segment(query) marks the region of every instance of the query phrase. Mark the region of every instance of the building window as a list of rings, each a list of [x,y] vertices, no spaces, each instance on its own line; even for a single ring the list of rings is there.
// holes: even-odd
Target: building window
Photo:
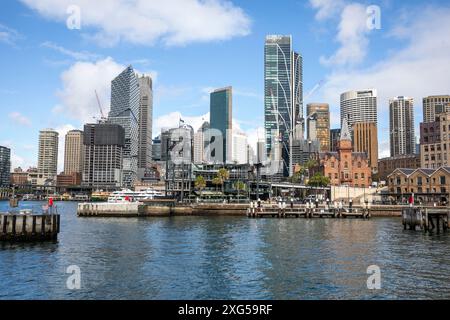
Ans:
[[[345,162],[344,164],[344,168],[347,169],[348,169],[348,162]]]
[[[358,177],[358,173],[355,173],[355,178],[357,181]]]
[[[440,179],[440,183],[441,185],[445,185],[446,183],[446,177],[445,176],[441,176]]]
[[[361,162],[358,162],[358,168],[361,168],[362,166]]]

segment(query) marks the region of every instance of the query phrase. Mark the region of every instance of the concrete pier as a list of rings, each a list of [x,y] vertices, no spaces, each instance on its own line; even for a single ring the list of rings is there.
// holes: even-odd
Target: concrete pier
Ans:
[[[60,232],[60,214],[44,214],[40,215],[30,214],[4,213],[0,213],[0,241],[23,242],[56,240],[59,232]]]
[[[138,216],[139,212],[139,207],[142,203],[133,202],[135,203],[82,203],[78,204],[77,212],[78,216],[87,217],[91,216],[104,217],[132,217]]]

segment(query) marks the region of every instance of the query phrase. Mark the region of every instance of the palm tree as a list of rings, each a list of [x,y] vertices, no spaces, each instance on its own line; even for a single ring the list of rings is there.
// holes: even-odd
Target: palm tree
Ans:
[[[199,190],[200,192],[200,197],[202,197],[202,193],[203,191],[206,187],[206,182],[203,176],[197,176],[195,182],[195,188]]]
[[[238,193],[238,200],[240,203],[240,191],[245,191],[247,187],[247,186],[244,182],[240,181],[238,181],[235,185],[235,187]]]
[[[217,190],[217,186],[218,186],[222,184],[222,180],[218,177],[215,177],[214,179],[213,177],[212,184],[216,186],[216,192]]]
[[[230,176],[229,171],[224,168],[223,168],[219,170],[218,173],[217,177],[220,179],[222,187],[222,193],[225,194],[224,191],[224,186],[225,182],[229,179]]]

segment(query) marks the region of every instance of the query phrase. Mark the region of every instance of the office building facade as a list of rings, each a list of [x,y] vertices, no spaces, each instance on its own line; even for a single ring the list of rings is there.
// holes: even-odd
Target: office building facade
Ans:
[[[138,159],[138,168],[143,169],[150,167],[152,159],[152,137],[153,115],[153,90],[152,79],[148,76],[143,76],[138,78],[140,96],[139,109],[139,136]]]
[[[414,102],[412,98],[400,96],[390,100],[389,104],[390,118],[390,145],[391,157],[394,157],[402,155],[408,155],[415,154],[416,149],[414,119]]]
[[[304,132],[303,101],[303,63],[301,55],[293,51],[292,36],[272,35],[268,35],[265,41],[264,64],[264,76],[265,88],[264,95],[265,117],[265,136],[267,153],[268,157],[274,158],[278,150],[274,150],[274,140],[281,141],[281,159],[271,159],[282,161],[283,167],[283,175],[288,176],[293,174],[293,170],[291,150],[294,137],[298,139],[303,136]]]
[[[449,166],[450,162],[450,113],[441,113],[435,118],[436,122],[421,123],[420,126],[421,141],[420,139],[421,148],[420,152],[421,162],[421,168],[436,169],[442,166]]]
[[[376,123],[370,122],[358,122],[353,125],[353,152],[365,153],[367,154],[369,165],[373,173],[376,173],[378,170],[378,136],[377,127]]]
[[[320,151],[330,151],[330,117],[329,104],[321,103],[312,103],[307,105],[306,111],[307,131],[307,139],[313,141],[318,140],[320,144]]]
[[[84,155],[83,184],[99,189],[115,189],[123,187],[123,156],[125,145],[125,129],[120,125],[105,123],[100,123],[96,124],[86,124],[84,127],[84,136],[83,140],[84,146]]]
[[[83,131],[79,130],[72,130],[67,133],[65,137],[64,163],[64,174],[67,175],[77,173],[81,174],[83,172],[84,154],[84,146],[83,141],[84,135]]]
[[[331,129],[330,132],[330,151],[332,152],[336,152],[337,150],[338,144],[339,138],[340,140],[341,129]]]
[[[204,122],[203,124],[194,135],[194,163],[197,164],[201,164],[206,162],[207,161],[207,157],[205,155],[205,148],[208,142],[207,135],[210,128],[210,126],[209,122]]]
[[[119,125],[123,127],[125,131],[125,143],[123,155],[123,182],[125,187],[131,188],[137,180],[139,149],[139,135],[140,103],[140,92],[138,79],[132,67],[130,66],[111,82],[111,110],[109,114],[107,123]]]
[[[210,94],[210,128],[218,130],[222,133],[223,143],[223,163],[230,162],[232,157],[232,87],[225,87],[227,88],[218,89]]]

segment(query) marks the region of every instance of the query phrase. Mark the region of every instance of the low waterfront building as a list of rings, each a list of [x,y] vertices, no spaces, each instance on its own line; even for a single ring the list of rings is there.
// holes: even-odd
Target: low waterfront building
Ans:
[[[381,181],[386,181],[388,176],[397,168],[401,168],[416,169],[421,167],[420,155],[412,155],[402,155],[394,157],[383,158],[378,161],[378,176]]]
[[[390,196],[396,198],[397,201],[406,202],[409,197],[414,194],[416,201],[424,203],[431,203],[431,202],[444,204],[448,203],[450,188],[450,167],[442,167],[437,169],[421,168],[415,169],[397,169],[388,176],[388,185]]]
[[[82,175],[81,173],[73,172],[74,173],[67,174],[63,173],[57,176],[57,187],[59,187],[80,186],[82,182]]]
[[[324,176],[329,178],[332,186],[347,185],[353,187],[369,187],[372,182],[372,171],[369,163],[369,159],[366,153],[358,152],[353,152],[352,140],[347,121],[344,119],[340,139],[338,143],[336,152],[325,152],[319,154],[318,165],[317,170],[322,172]]]

